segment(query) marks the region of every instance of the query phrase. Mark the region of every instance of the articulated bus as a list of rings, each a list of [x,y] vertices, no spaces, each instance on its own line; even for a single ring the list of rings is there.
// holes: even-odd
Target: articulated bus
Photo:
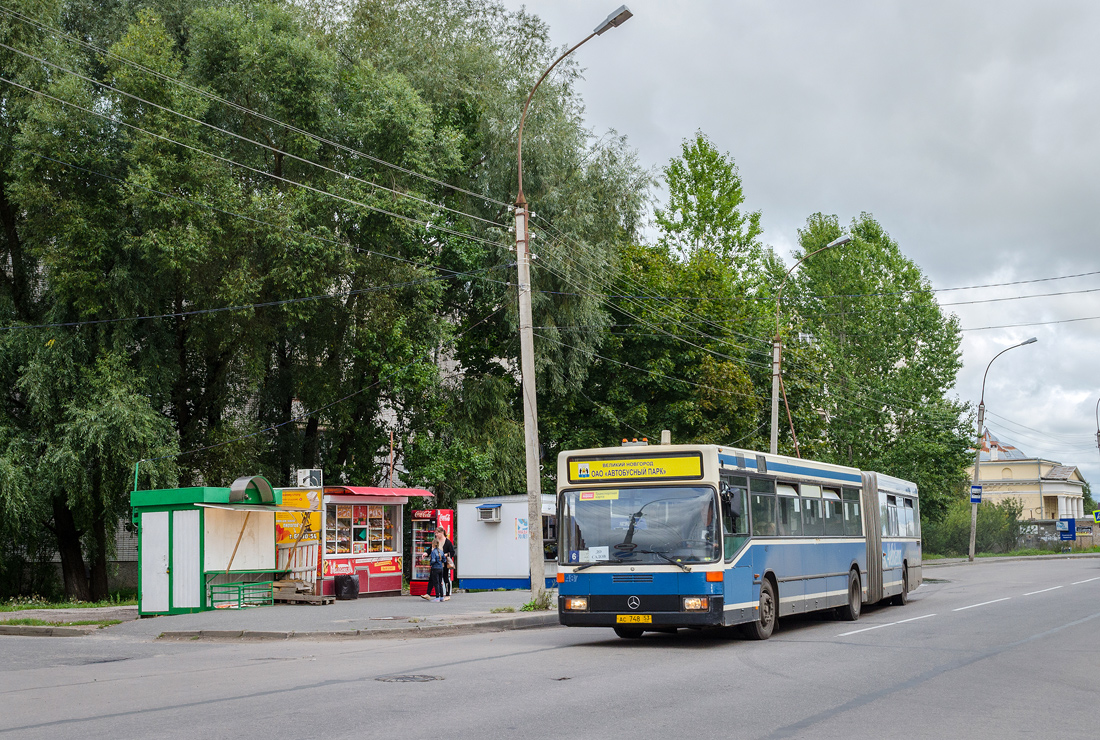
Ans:
[[[559,616],[562,625],[611,627],[622,638],[640,637],[645,631],[674,632],[677,628],[741,627],[753,639],[768,639],[779,617],[834,608],[842,619],[858,620],[862,605],[889,599],[901,606],[922,580],[918,493],[914,483],[849,467],[713,445],[625,445],[621,447],[566,451],[558,455],[558,566]]]

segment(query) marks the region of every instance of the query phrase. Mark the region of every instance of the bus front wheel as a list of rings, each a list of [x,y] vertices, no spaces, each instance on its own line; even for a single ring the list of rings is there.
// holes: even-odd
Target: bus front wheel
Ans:
[[[773,632],[777,621],[777,606],[774,588],[770,580],[764,579],[761,584],[758,612],[758,619],[745,625],[745,633],[750,639],[759,640],[767,640]]]
[[[841,619],[847,621],[858,621],[861,612],[862,592],[859,577],[856,571],[852,570],[849,575],[848,597],[848,601],[846,605],[838,608],[837,612]]]

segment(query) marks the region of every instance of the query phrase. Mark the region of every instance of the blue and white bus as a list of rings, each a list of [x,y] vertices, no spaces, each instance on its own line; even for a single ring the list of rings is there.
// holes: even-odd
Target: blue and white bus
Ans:
[[[741,625],[750,638],[768,639],[779,617],[834,608],[844,620],[858,620],[862,605],[889,598],[901,605],[922,581],[918,491],[914,483],[855,468],[713,445],[627,445],[622,447],[567,451],[558,457],[559,618],[563,625],[612,627],[621,638],[640,637],[643,632]]]

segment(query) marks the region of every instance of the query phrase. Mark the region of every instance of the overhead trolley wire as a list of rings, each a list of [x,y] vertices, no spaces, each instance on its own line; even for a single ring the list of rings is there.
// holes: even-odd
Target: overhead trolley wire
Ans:
[[[348,297],[390,290],[460,277],[472,276],[478,273],[515,266],[513,265],[499,265],[467,273],[455,273],[448,275],[439,275],[396,283],[334,293],[237,305],[159,314],[76,321],[31,325],[18,325],[0,326],[0,331],[9,331],[29,329],[63,328],[169,318],[180,318],[198,315],[237,311]]]
[[[376,381],[316,409],[291,417],[284,421],[267,427],[263,429],[221,442],[196,448],[178,453],[139,460],[138,464],[145,462],[151,462],[164,459],[173,459],[203,451],[218,448],[264,434],[278,429],[289,424],[297,423],[350,399],[375,387],[402,371],[412,367],[425,360],[418,358],[383,375]],[[452,342],[491,318],[504,309],[503,304],[476,323],[455,334],[451,339]]]
[[[168,107],[156,103],[80,73],[0,42],[0,47],[42,63],[95,85],[192,122],[287,158],[307,164],[347,179],[437,208],[461,216],[500,228],[504,228],[503,224],[438,203],[361,178],[342,171],[260,142],[224,128],[219,127]]]
[[[140,189],[160,196],[203,208],[211,211],[296,235],[341,247],[347,247],[364,254],[404,263],[417,267],[453,272],[439,266],[373,250],[356,247],[341,241],[291,227],[274,223],[236,212],[231,211],[175,194],[167,192],[46,155],[38,152],[17,147],[5,142],[0,142],[1,146],[62,165],[119,183],[127,187]]]
[[[123,184],[211,210],[215,212],[285,231],[303,237],[342,247],[348,247],[362,253],[405,263],[419,268],[436,270],[450,274],[388,285],[337,293],[210,309],[203,309],[165,314],[33,325],[0,326],[0,331],[13,330],[68,327],[149,319],[180,317],[199,314],[241,310],[300,302],[345,297],[361,293],[408,286],[431,281],[459,277],[473,277],[506,285],[513,283],[478,277],[481,273],[513,267],[515,263],[508,263],[473,271],[456,271],[379,252],[358,248],[339,241],[293,228],[272,223],[165,192],[48,156],[0,142],[1,146]]]
[[[0,76],[0,81],[108,121],[124,126],[169,143],[188,149],[230,165],[252,172],[258,175],[299,187],[305,190],[385,215],[419,225],[430,230],[434,230],[494,246],[508,247],[508,245],[420,220],[416,218],[365,203],[300,182],[258,169],[235,161],[231,159],[144,129],[138,126],[35,89]]]
[[[116,60],[153,76],[220,103],[238,111],[333,147],[352,155],[441,186],[479,199],[485,202],[510,208],[511,206],[484,194],[465,189],[442,180],[398,165],[313,133],[241,105],[209,91],[143,65],[85,40],[70,35],[61,30],[0,5],[0,12],[43,31],[80,45],[89,50],[108,58]]]

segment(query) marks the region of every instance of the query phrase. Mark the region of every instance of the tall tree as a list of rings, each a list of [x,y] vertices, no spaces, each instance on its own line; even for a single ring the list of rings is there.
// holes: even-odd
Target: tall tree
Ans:
[[[863,213],[847,230],[854,240],[843,247],[820,253],[804,263],[790,287],[794,313],[810,333],[824,363],[821,380],[824,390],[823,408],[828,416],[826,448],[830,459],[911,479],[920,486],[925,515],[938,518],[964,481],[968,441],[965,406],[948,396],[961,366],[960,335],[957,317],[943,313],[924,274],[872,216]],[[812,252],[843,234],[837,217],[814,214],[800,232],[801,255]],[[787,354],[793,364],[800,362],[803,356],[796,350]]]

